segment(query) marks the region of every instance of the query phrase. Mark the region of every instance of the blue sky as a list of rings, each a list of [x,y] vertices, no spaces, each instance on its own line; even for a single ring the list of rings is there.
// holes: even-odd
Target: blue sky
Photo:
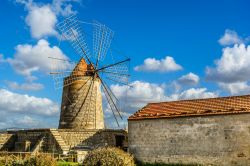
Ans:
[[[131,58],[130,69],[131,79],[129,88],[116,84],[109,84],[112,90],[125,105],[125,118],[147,103],[150,102],[235,95],[249,94],[250,90],[249,79],[250,71],[248,67],[250,63],[250,29],[249,12],[250,1],[244,0],[199,1],[195,0],[186,1],[182,0],[168,1],[141,0],[135,1],[129,0],[125,1],[117,0],[100,1],[94,0],[39,0],[2,0],[0,6],[0,18],[1,22],[0,31],[0,93],[1,97],[0,104],[1,115],[0,120],[0,128],[15,127],[57,127],[61,100],[61,91],[54,89],[52,77],[48,75],[50,62],[46,59],[47,55],[56,54],[74,59],[73,55],[65,42],[60,47],[58,46],[59,36],[55,24],[63,20],[63,18],[76,13],[81,20],[90,22],[94,19],[108,26],[115,32],[114,47]],[[113,126],[114,120],[104,104],[104,110],[106,117],[107,126]],[[41,48],[45,51],[38,53]],[[124,126],[127,120],[123,120]]]

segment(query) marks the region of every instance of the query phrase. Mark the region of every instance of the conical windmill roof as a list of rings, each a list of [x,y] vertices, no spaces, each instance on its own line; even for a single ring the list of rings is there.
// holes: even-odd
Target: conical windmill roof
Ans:
[[[86,75],[87,70],[89,70],[89,69],[88,65],[89,66],[86,62],[84,58],[81,58],[81,59],[75,67],[71,73],[71,76],[82,76]]]

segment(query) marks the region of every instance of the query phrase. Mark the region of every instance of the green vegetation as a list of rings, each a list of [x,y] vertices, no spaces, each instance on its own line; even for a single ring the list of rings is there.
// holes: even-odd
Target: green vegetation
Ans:
[[[133,156],[126,152],[118,148],[112,147],[107,147],[103,148],[99,148],[89,152],[86,157],[82,164],[85,166],[135,166],[135,164]]]
[[[80,164],[75,162],[70,162],[62,161],[58,161],[57,164],[57,166],[80,166]]]
[[[47,154],[37,154],[33,156],[29,155],[21,156],[10,155],[6,154],[2,154],[0,157],[0,166],[56,166],[57,164],[56,160],[51,156]]]
[[[105,148],[99,148],[89,152],[86,157],[82,164],[81,164],[74,162],[62,161],[58,161],[50,155],[41,153],[40,154],[32,155],[28,154],[22,155],[2,154],[4,153],[0,154],[0,166],[203,166],[199,164],[187,164],[175,163],[171,164],[157,163],[146,163],[138,162],[140,161],[135,162],[133,156],[126,152],[118,148],[111,147],[107,147]]]
[[[203,166],[199,164],[188,164],[174,163],[164,164],[166,163],[152,163],[154,164],[150,163],[145,163],[137,162],[137,164],[135,165],[140,166]]]

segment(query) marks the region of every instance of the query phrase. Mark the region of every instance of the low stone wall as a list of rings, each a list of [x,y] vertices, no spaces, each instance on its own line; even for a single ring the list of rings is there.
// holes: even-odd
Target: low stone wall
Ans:
[[[124,136],[125,140],[124,141],[124,146],[126,146],[127,142],[127,132],[123,130],[110,130],[106,129],[102,130],[77,130],[63,129],[59,129],[58,131],[65,142],[67,144],[71,147],[80,146],[84,146],[89,147],[92,149],[99,147],[108,146],[116,146],[116,136]]]
[[[129,120],[128,124],[129,150],[137,159],[146,162],[185,163],[198,163],[206,165],[225,165],[223,166],[239,165],[243,166],[250,165],[250,114],[236,114],[232,115],[227,115],[195,117],[189,117],[166,119],[136,120]]]
[[[13,144],[15,140],[15,136],[13,134],[5,133],[0,133],[0,151],[4,151],[12,148],[12,144]]]
[[[39,146],[39,151],[44,152],[49,152],[60,153],[61,151],[56,141],[53,137],[50,132],[50,129],[31,129],[27,130],[9,131],[5,134],[12,135],[10,138],[5,140],[5,142],[3,142],[3,148],[0,150],[4,151],[7,150],[5,151],[25,152],[32,152],[32,151],[41,139],[43,139],[43,143],[42,144],[40,148]],[[2,134],[0,134],[0,135],[4,135]]]
[[[99,147],[110,146],[119,146],[126,149],[127,147],[127,132],[123,130],[113,130],[109,129],[97,130],[83,130],[61,129],[32,129],[28,130],[8,131],[8,133],[0,133],[0,145],[2,146],[1,150],[20,152],[30,152],[35,151],[55,153],[62,153],[66,146],[68,147],[67,151],[74,149],[84,149],[89,150],[94,149]],[[124,138],[121,143],[122,144],[117,144],[117,137],[120,137]],[[57,135],[53,135],[53,132],[57,133]]]

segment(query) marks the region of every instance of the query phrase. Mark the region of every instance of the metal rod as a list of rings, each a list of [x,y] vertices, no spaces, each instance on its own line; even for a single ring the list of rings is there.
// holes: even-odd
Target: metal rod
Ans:
[[[77,97],[81,96],[79,97],[81,97],[85,94],[80,95],[82,96],[78,95],[80,92],[81,88],[83,88],[88,82],[91,78],[91,76],[85,83],[85,84],[80,87],[78,91],[80,91],[74,95],[73,98],[75,98],[77,94]],[[81,100],[77,100],[77,101],[74,106],[73,109],[74,110],[77,105],[80,101]],[[83,93],[84,93],[84,92],[83,91]],[[79,111],[80,111],[80,110],[79,109]]]
[[[110,98],[113,104],[121,119],[123,119],[119,111],[119,110],[116,105],[114,101],[113,100],[112,96],[110,95],[108,90],[107,89],[106,84],[102,81],[101,77],[100,80],[102,84],[107,91]],[[114,99],[118,100],[113,94],[111,90],[111,94],[116,98]]]
[[[77,113],[76,112],[76,117],[75,115],[73,119],[72,120],[72,121],[76,118],[83,106],[86,101],[87,97],[89,93],[89,91],[92,85],[92,82],[90,86],[88,89],[86,97],[85,97],[83,102],[80,107]]]
[[[52,57],[48,57],[48,58],[58,60],[71,62],[75,62],[70,60],[57,58]]]
[[[127,77],[131,76],[129,74],[125,74],[121,73],[113,72],[103,70],[102,72],[107,73],[119,75],[129,76]]]
[[[86,57],[89,63],[92,64],[92,63],[89,58],[85,51],[82,47],[79,41],[76,37],[76,36],[73,31],[71,27],[70,28],[71,32],[73,35],[75,39],[80,47],[80,48]],[[70,25],[69,24],[66,19],[66,24]]]
[[[119,102],[119,101],[110,88],[106,85],[105,81],[102,80],[104,84],[105,84],[107,88],[110,92],[117,102]]]
[[[103,84],[104,89],[104,93],[106,98],[107,98],[108,103],[110,107],[114,117],[118,126],[119,127],[120,127],[117,119],[113,109],[112,108],[110,101],[107,95],[108,94],[107,90]],[[105,92],[106,92],[106,93],[105,94]]]
[[[104,32],[102,29],[102,35],[99,47],[98,56],[96,63],[96,69],[98,66],[98,62],[100,57],[102,45],[103,38]]]
[[[116,80],[108,77],[106,77],[106,79],[111,80],[111,81],[119,83],[124,85],[129,86],[129,85],[123,82],[119,81]]]
[[[130,58],[127,58],[127,59],[113,64],[107,65],[101,68],[95,70],[95,72],[97,72],[101,70],[103,70],[110,67],[120,64],[125,62],[130,61]]]
[[[86,57],[89,63],[92,64],[92,63],[89,58],[87,54],[86,53],[86,52],[82,47],[79,41],[76,37],[71,27],[70,29],[71,31],[75,38],[75,39],[80,47],[82,51]]]
[[[91,92],[90,93],[90,97],[87,109],[88,110],[86,122],[86,126],[88,124],[89,114],[91,108],[91,104],[92,96],[94,85],[94,78],[96,77],[93,77],[92,84]],[[84,114],[85,116],[86,111]]]
[[[73,73],[79,71],[81,71],[79,70],[75,71],[73,70],[71,71],[65,71],[55,72],[51,72],[48,74],[54,75],[68,73]],[[82,71],[93,71],[93,72],[96,70],[81,70]],[[79,75],[81,74],[76,74]],[[73,75],[74,75],[75,74],[73,74]]]
[[[85,83],[78,89],[78,92],[82,91],[81,90],[87,83],[91,78],[90,76]],[[78,93],[77,93],[73,95],[73,98],[75,98],[77,94],[79,97]]]

